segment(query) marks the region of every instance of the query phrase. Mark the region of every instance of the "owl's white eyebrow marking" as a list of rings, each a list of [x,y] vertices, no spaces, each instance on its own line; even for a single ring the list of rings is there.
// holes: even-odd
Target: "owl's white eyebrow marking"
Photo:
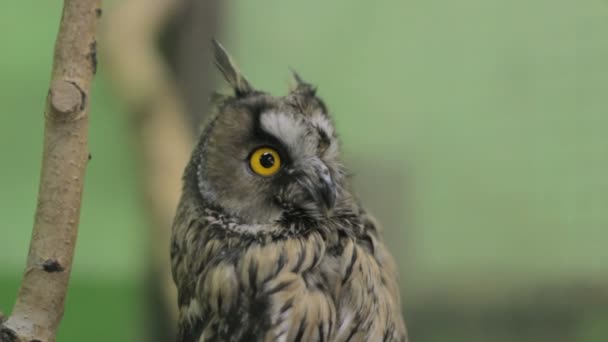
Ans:
[[[299,140],[300,142],[300,134],[305,131],[304,123],[291,116],[272,111],[263,113],[260,117],[260,123],[263,130],[277,138],[290,149],[296,148]]]
[[[335,158],[339,155],[337,139],[335,137],[335,133],[334,128],[332,123],[324,113],[319,111],[312,114],[310,118],[310,121],[316,128],[319,132],[320,136],[322,131],[326,137],[319,137],[319,139],[325,140],[328,144],[325,148],[323,152],[324,155],[329,158]]]
[[[323,131],[330,140],[334,135],[334,131],[332,123],[329,120],[326,115],[321,113],[322,112],[316,112],[311,116],[310,120],[313,125],[319,129]]]

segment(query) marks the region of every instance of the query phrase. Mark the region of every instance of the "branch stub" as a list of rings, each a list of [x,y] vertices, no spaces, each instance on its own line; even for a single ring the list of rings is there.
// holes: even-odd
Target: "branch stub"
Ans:
[[[75,83],[61,80],[51,82],[50,93],[52,107],[58,112],[66,115],[74,113],[80,110],[84,107],[83,98],[83,94],[82,92]]]

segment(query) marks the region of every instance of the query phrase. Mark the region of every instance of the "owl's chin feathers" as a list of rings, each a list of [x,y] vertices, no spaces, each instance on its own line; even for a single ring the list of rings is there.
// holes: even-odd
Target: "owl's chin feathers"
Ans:
[[[265,196],[254,196],[246,199],[245,193],[242,198],[231,198],[221,193],[217,192],[209,182],[198,178],[198,194],[201,199],[199,206],[204,207],[214,207],[223,214],[241,223],[255,226],[255,231],[275,231],[282,225],[284,229],[291,230],[295,226],[307,225],[320,222],[329,219],[333,214],[335,207],[344,206],[347,202],[343,198],[349,198],[342,189],[322,183],[323,186],[317,186],[312,182],[295,182],[285,187],[276,195],[269,199]]]
[[[229,201],[212,202],[208,200],[204,200],[204,207],[213,207],[216,212],[220,213],[229,220],[239,224],[233,226],[227,225],[227,229],[240,233],[250,234],[267,233],[275,235],[285,233],[288,235],[296,235],[308,231],[310,226],[318,226],[320,222],[329,220],[333,212],[333,209],[328,209],[326,205],[321,205],[311,200],[309,201],[299,202],[298,206],[281,204],[276,202],[257,206],[252,206],[244,208],[240,207],[241,210],[230,210],[230,208],[234,208]]]
[[[225,222],[222,226],[228,231],[248,237],[262,238],[266,236],[270,238],[277,238],[289,236],[296,236],[308,233],[312,229],[316,230],[323,229],[331,225],[332,218],[341,213],[352,210],[342,196],[333,208],[329,208],[325,205],[314,200],[314,198],[306,193],[302,193],[303,198],[299,197],[296,205],[277,198],[271,203],[266,203],[262,205],[245,207],[239,206],[240,210],[229,208],[237,208],[236,204],[229,201],[215,201],[201,193],[201,200],[197,205],[200,216],[206,216],[211,214],[209,210],[213,211],[213,215],[221,218]]]

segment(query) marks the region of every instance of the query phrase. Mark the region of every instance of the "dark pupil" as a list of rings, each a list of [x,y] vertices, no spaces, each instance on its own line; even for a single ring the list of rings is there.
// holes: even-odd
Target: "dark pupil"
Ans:
[[[275,161],[275,160],[272,154],[267,152],[267,153],[262,154],[260,157],[260,164],[265,168],[270,168],[274,165]]]

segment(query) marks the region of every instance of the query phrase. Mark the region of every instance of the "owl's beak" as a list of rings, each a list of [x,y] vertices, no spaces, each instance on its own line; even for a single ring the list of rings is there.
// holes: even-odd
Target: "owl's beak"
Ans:
[[[316,161],[311,163],[313,167],[309,169],[307,173],[301,174],[297,177],[299,183],[309,194],[316,203],[326,211],[328,211],[334,207],[336,201],[337,191],[336,186],[326,165],[320,161]]]

